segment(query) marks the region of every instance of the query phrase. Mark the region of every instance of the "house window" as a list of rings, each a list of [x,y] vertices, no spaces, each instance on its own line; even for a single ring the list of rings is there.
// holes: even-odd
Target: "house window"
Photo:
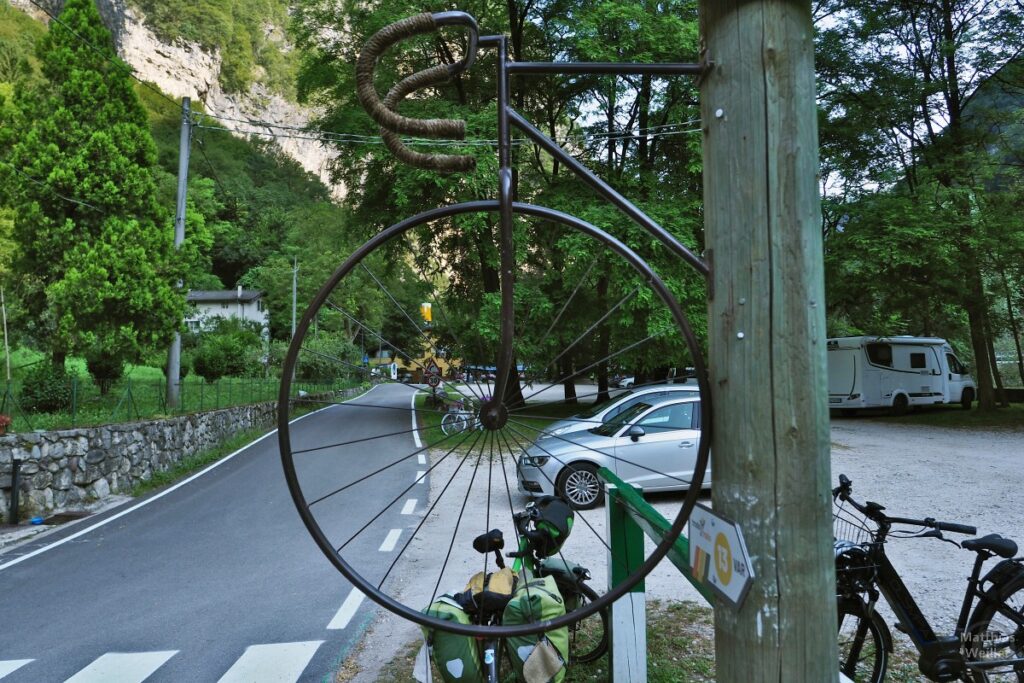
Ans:
[[[870,343],[866,345],[867,354],[871,364],[889,367],[892,367],[892,349],[891,345],[882,343]]]
[[[926,360],[926,353],[910,353],[910,365],[912,369],[924,369],[927,367]]]

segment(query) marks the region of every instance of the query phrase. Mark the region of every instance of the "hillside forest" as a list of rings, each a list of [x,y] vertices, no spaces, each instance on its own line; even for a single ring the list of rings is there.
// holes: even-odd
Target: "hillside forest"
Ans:
[[[181,103],[132,76],[93,0],[68,0],[46,25],[0,0],[0,281],[4,288],[10,343],[46,359],[21,372],[65,374],[69,358],[80,358],[96,381],[114,381],[135,366],[163,367],[170,337],[182,328],[185,289],[258,289],[270,312],[270,351],[263,349],[259,331],[232,327],[186,336],[184,370],[217,377],[277,372],[291,332],[292,281],[297,266],[299,318],[318,289],[359,245],[405,217],[433,207],[496,196],[494,53],[484,50],[471,71],[402,103],[403,115],[466,119],[466,140],[443,145],[445,151],[475,156],[475,171],[444,175],[403,166],[390,157],[355,95],[355,59],[368,37],[390,21],[449,6],[386,0],[369,5],[351,0],[166,0],[129,0],[162,41],[188,41],[221,56],[221,83],[229,93],[265,87],[317,112],[308,129],[286,133],[318,139],[335,151],[330,188],[280,151],[273,134],[229,120],[195,97],[184,245],[173,247]],[[982,410],[998,406],[1001,387],[1022,385],[1024,320],[1024,18],[1013,0],[923,0],[912,3],[815,0],[815,17],[828,334],[945,336],[973,370]],[[382,244],[346,272],[308,321],[300,373],[310,380],[363,371],[362,356],[383,350],[414,363],[431,345],[442,355],[484,372],[493,364],[499,309],[497,216],[485,210],[426,222]],[[615,373],[654,378],[693,363],[664,306],[620,255],[558,222],[521,216],[516,223],[516,362],[530,379],[562,382],[567,400],[577,399],[575,380],[592,376],[602,397]],[[514,107],[696,252],[703,250],[700,114],[697,85],[693,79],[580,75],[512,79]],[[485,33],[506,33],[515,61],[697,61],[700,42],[695,1],[468,0],[458,7],[475,15]],[[605,230],[647,261],[679,302],[701,344],[706,344],[705,283],[533,144],[516,141],[516,200],[562,210]],[[449,29],[391,51],[378,70],[379,92],[420,68],[461,59],[465,36]],[[434,305],[429,327],[418,317],[422,301]],[[234,365],[210,360],[218,342]],[[417,142],[419,151],[437,151],[438,142]]]

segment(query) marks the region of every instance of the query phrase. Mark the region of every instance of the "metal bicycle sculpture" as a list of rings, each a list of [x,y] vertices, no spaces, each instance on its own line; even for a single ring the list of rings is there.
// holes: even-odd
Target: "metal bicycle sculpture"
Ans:
[[[566,212],[513,200],[512,129],[517,129],[650,234],[657,249],[677,266],[687,263],[705,278],[709,267],[668,232],[547,137],[510,105],[509,77],[551,74],[647,74],[664,77],[702,74],[703,64],[517,63],[509,60],[506,35],[480,36],[473,16],[454,11],[414,16],[386,27],[369,39],[357,63],[358,94],[394,154],[405,163],[441,172],[471,171],[476,161],[470,156],[425,154],[406,148],[399,135],[464,139],[464,121],[407,119],[394,111],[403,98],[420,88],[440,83],[470,68],[480,47],[497,51],[498,198],[451,205],[419,213],[384,230],[353,252],[321,288],[299,323],[283,368],[279,402],[279,441],[287,482],[303,522],[327,558],[355,586],[386,609],[425,627],[487,638],[520,636],[569,625],[606,609],[652,570],[677,538],[697,501],[709,462],[711,408],[707,377],[698,341],[675,295],[651,266],[618,238]],[[557,491],[567,475],[596,471],[579,463],[600,454],[622,478],[641,483],[645,490],[686,490],[686,496],[658,502],[676,510],[670,532],[627,577],[604,594],[549,622],[516,626],[460,624],[427,616],[422,610],[443,591],[487,563],[487,556],[453,557],[453,550],[470,546],[472,537],[491,528],[498,512],[511,518],[525,492],[522,463],[528,447],[537,459],[558,463],[562,472],[533,485]],[[421,353],[437,344],[401,302],[397,282],[389,281],[381,252],[393,254],[469,226],[493,225],[497,214],[497,239],[474,245],[483,253],[496,253],[498,288],[482,295],[474,323],[495,333],[475,335],[475,344],[461,343],[457,334],[471,335],[448,318],[448,333],[465,361],[493,367],[446,380],[449,386],[481,403],[476,418],[484,428],[442,434],[439,412],[426,406],[426,390],[386,381],[358,399],[335,403],[293,425],[288,422],[288,406],[298,401],[292,386],[306,363],[336,362],[340,368],[366,369],[322,350],[315,335],[332,323],[370,335],[404,361],[423,368]],[[640,353],[675,353],[680,365],[693,365],[699,385],[703,438],[673,444],[669,459],[652,460],[640,451],[672,431],[651,422],[648,430],[625,424],[614,449],[599,449],[545,430],[546,409],[565,400],[546,398],[545,390]],[[399,41],[452,25],[468,31],[466,55],[456,64],[435,66],[399,81],[381,102],[372,81],[379,55]],[[443,265],[403,287],[430,295],[439,316],[474,293],[458,269]],[[406,344],[384,334],[379,312],[372,323],[356,310],[367,286],[381,290],[391,305],[387,320],[405,325]],[[558,243],[561,274],[529,264],[538,244],[516,244],[516,236]],[[600,543],[616,563],[602,531],[603,511],[599,522],[578,513],[573,543]],[[531,286],[560,292],[561,300],[539,310],[531,306]],[[400,561],[416,554],[417,582],[401,575]],[[580,305],[581,296],[596,291],[604,309]],[[525,367],[516,364],[527,348],[540,360]],[[443,531],[444,545],[430,539],[436,527]],[[437,578],[418,576],[433,563]],[[570,294],[565,273],[578,280]],[[616,322],[629,319],[631,334]],[[384,532],[391,541],[377,547]],[[406,253],[405,264],[418,260]]]

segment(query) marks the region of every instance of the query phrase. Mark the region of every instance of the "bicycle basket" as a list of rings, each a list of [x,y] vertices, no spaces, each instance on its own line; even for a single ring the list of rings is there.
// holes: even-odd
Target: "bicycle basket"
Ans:
[[[850,596],[868,591],[874,582],[878,567],[875,557],[875,551],[878,544],[874,540],[875,529],[871,528],[872,523],[839,505],[834,509],[834,541],[837,587],[837,596]]]

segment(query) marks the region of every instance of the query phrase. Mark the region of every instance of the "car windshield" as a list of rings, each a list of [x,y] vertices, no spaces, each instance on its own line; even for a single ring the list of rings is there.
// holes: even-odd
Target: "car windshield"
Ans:
[[[590,430],[592,433],[604,436],[610,436],[617,432],[623,425],[630,422],[642,413],[652,407],[652,403],[638,402],[628,409],[622,412],[607,422]]]
[[[573,417],[585,419],[594,417],[597,413],[601,412],[614,402],[617,402],[633,393],[632,391],[627,391],[618,395],[614,398],[596,404]]]

